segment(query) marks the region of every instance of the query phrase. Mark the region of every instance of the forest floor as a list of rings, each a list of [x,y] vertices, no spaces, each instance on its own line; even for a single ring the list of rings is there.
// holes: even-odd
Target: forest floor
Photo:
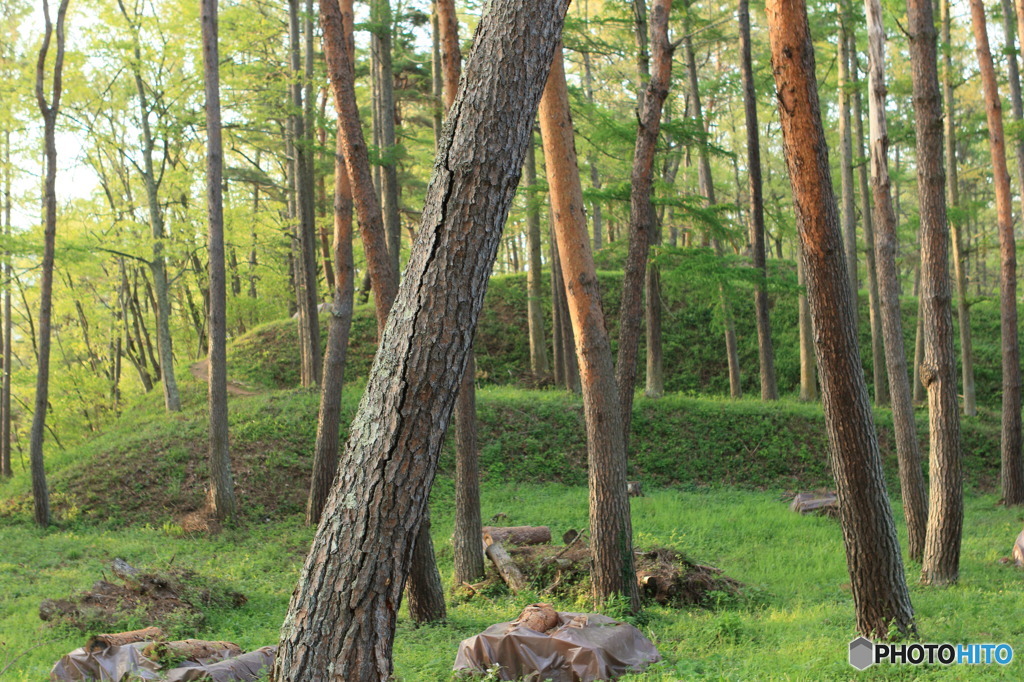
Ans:
[[[194,378],[201,382],[205,383],[209,382],[209,359],[207,358],[193,364],[189,368],[190,372]],[[257,395],[258,391],[253,390],[238,382],[229,379],[227,382],[227,391],[229,395],[242,396],[250,396]]]
[[[655,643],[665,660],[651,671],[625,679],[655,681],[703,678],[744,680],[763,679],[1022,679],[1024,671],[1020,656],[1009,666],[942,667],[877,666],[857,676],[847,663],[847,645],[854,635],[853,608],[839,525],[832,519],[791,513],[779,492],[712,488],[701,491],[657,489],[631,501],[637,545],[674,547],[695,561],[715,565],[747,586],[740,597],[724,594],[708,608],[649,606],[637,624]],[[243,607],[211,609],[202,627],[178,633],[236,642],[247,650],[275,642],[312,533],[299,514],[231,527],[216,535],[186,534],[174,524],[111,528],[102,524],[64,523],[44,533],[25,520],[0,524],[0,591],[0,669],[12,664],[2,679],[37,682],[61,654],[84,644],[83,632],[40,622],[37,612],[40,601],[88,588],[116,556],[155,570],[182,565],[242,592],[249,599]],[[923,642],[1007,643],[1024,652],[1024,595],[1021,571],[1000,563],[1022,525],[1021,511],[999,507],[991,494],[968,497],[960,585],[942,590],[917,586],[918,564],[905,563]],[[416,628],[401,611],[395,646],[397,680],[448,680],[459,642],[494,623],[513,619],[526,604],[551,599],[532,592],[512,596],[500,585],[477,597],[450,601],[446,624]],[[485,483],[481,496],[484,519],[503,512],[507,524],[550,525],[555,535],[587,524],[587,493],[584,487],[553,484],[508,485]],[[432,498],[434,540],[443,579],[451,584],[454,487],[447,477],[438,479]],[[588,598],[554,599],[559,610],[590,610]],[[899,506],[894,509],[903,542],[905,533]],[[148,625],[137,618],[124,622],[124,628]]]

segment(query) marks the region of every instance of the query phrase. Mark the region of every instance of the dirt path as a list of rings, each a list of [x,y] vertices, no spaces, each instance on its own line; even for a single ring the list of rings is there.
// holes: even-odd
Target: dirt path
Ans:
[[[209,382],[209,359],[207,358],[190,366],[190,373],[197,379],[205,383]],[[230,395],[245,396],[250,396],[257,395],[258,392],[250,390],[244,387],[239,383],[228,380],[227,385],[227,391]]]

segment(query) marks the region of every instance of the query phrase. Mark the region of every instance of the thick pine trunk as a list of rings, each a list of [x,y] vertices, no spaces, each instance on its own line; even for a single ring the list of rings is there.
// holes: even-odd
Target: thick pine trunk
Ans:
[[[632,536],[629,500],[627,495],[625,442],[609,338],[606,330],[585,216],[560,44],[555,51],[539,114],[556,236],[563,269],[568,306],[576,342],[587,431],[591,545],[593,556],[592,578],[596,601],[603,602],[616,594],[625,596],[633,610],[639,609],[639,597],[633,567]]]
[[[968,300],[968,287],[966,269],[967,262],[963,247],[960,218],[957,216],[949,221],[952,238],[953,261],[957,295],[957,310],[961,349],[961,379],[964,398],[963,407],[965,416],[977,416],[976,394],[973,361],[973,349]],[[956,149],[955,118],[955,99],[952,82],[953,74],[951,38],[950,0],[941,0],[942,22],[943,68],[944,125],[948,207],[954,209],[954,217],[960,204]]]
[[[517,185],[537,105],[567,4],[494,0],[481,20],[461,92],[453,107],[426,200],[423,215],[403,285],[382,336],[380,348],[353,425],[339,475],[289,607],[275,663],[274,680],[387,680],[392,672],[391,654],[397,611],[447,425],[466,363],[474,330],[507,215]],[[320,4],[328,59],[337,59],[344,50],[329,38],[342,34],[340,14],[331,2]],[[354,105],[354,92],[335,81],[335,89]],[[360,181],[370,179],[367,163]]]
[[[961,449],[951,304],[943,149],[942,112],[938,77],[936,33],[931,0],[908,0],[908,13],[915,117],[921,252],[921,292],[919,303],[924,325],[925,349],[921,373],[928,396],[930,428],[929,433],[929,511],[922,569],[922,583],[942,586],[958,580],[963,513]],[[880,8],[877,23],[881,24]]]
[[[1017,322],[1016,245],[1013,227],[1010,181],[1006,161],[1001,102],[988,39],[984,6],[981,0],[971,0],[972,25],[976,44],[976,52],[984,90],[992,163],[1001,259],[1000,298],[1001,313],[1002,379],[1001,485],[1004,505],[1016,505],[1024,503],[1024,462],[1021,451],[1021,386],[1020,357]]]
[[[866,11],[869,27],[869,121],[871,152],[871,173],[876,229],[872,249],[876,252],[881,322],[889,381],[900,481],[908,533],[908,552],[913,560],[920,561],[924,551],[926,523],[928,514],[925,485],[921,468],[921,456],[914,418],[912,399],[906,363],[899,297],[899,284],[896,263],[897,239],[895,215],[892,204],[888,166],[888,142],[885,101],[884,45],[885,37],[878,0],[866,0]]]
[[[748,0],[740,0],[738,13],[740,33],[740,63],[742,79],[747,145],[747,154],[749,209],[748,217],[754,267],[760,270],[761,281],[755,288],[755,312],[758,340],[761,395],[762,400],[777,400],[779,396],[777,386],[769,316],[769,304],[766,289],[767,272],[765,246],[765,231],[757,105],[751,54],[749,4]]]
[[[620,305],[618,355],[615,373],[623,432],[623,443],[628,448],[629,435],[635,389],[641,321],[643,317],[642,295],[652,235],[657,232],[657,220],[651,199],[653,184],[654,159],[660,128],[662,109],[670,87],[673,47],[668,38],[668,20],[671,9],[671,0],[655,0],[650,16],[650,42],[653,46],[653,71],[646,85],[639,117],[631,175],[629,243]]]
[[[891,630],[907,634],[915,632],[914,618],[883,475],[881,459],[857,343],[856,315],[841,245],[841,237],[816,86],[814,56],[805,4],[799,0],[769,0],[767,10],[773,67],[786,159],[792,186],[804,256],[829,443],[829,457],[837,486],[841,521],[855,607],[858,632],[869,637],[888,637]]]
[[[208,273],[209,281],[209,376],[208,387],[209,431],[208,451],[211,480],[211,501],[217,518],[223,520],[233,517],[237,512],[229,449],[226,353],[226,286],[222,184],[223,180],[223,151],[221,123],[218,47],[218,15],[217,0],[203,0],[201,10],[207,140]]]

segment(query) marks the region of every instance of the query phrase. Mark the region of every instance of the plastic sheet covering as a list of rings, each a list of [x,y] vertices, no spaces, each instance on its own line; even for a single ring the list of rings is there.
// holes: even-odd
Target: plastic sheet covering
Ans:
[[[218,662],[206,665],[194,665],[190,667],[179,667],[168,672],[165,682],[187,682],[196,681],[231,682],[256,680],[260,672],[266,668],[270,668],[273,664],[277,646],[266,646],[254,651]]]
[[[511,622],[499,623],[460,643],[453,670],[482,673],[496,664],[500,665],[499,677],[503,680],[517,680],[522,678],[530,682],[545,680],[556,682],[588,682],[614,679],[628,672],[638,671],[659,660],[660,656],[652,642],[633,626],[602,615],[558,612],[559,624],[546,634]]]
[[[91,653],[84,648],[77,649],[64,656],[55,664],[50,673],[50,682],[74,682],[92,680],[119,682],[130,674],[137,679],[148,680],[157,680],[161,678],[156,672],[159,667],[156,663],[142,656],[141,650],[151,642],[141,642],[122,646],[111,646],[104,650]]]

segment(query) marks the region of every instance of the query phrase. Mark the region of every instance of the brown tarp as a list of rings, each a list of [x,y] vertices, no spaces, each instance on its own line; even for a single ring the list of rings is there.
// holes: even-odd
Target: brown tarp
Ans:
[[[55,664],[50,673],[50,682],[76,682],[88,680],[94,680],[118,682],[129,674],[141,680],[157,680],[161,678],[156,672],[159,668],[158,664],[142,656],[141,649],[151,642],[141,642],[122,646],[112,646],[100,651],[90,652],[83,648],[77,649],[64,656]]]
[[[190,682],[194,681],[229,682],[256,680],[260,672],[271,667],[274,661],[277,646],[266,646],[254,651],[212,664],[177,668],[169,671],[165,682]]]
[[[528,681],[551,680],[555,682],[588,682],[614,679],[626,673],[640,670],[661,658],[652,642],[633,626],[602,615],[558,612],[559,623],[553,630],[543,633],[509,622],[493,625],[480,634],[463,641],[460,645],[453,669],[457,671],[484,672],[496,664],[501,666],[499,676],[501,680],[516,680],[522,678]]]

